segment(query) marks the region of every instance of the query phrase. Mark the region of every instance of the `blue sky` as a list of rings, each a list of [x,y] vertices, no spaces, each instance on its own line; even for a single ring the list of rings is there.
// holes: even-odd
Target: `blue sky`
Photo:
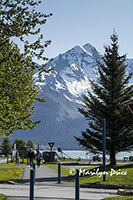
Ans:
[[[45,13],[53,13],[52,17],[48,18],[47,22],[42,29],[43,34],[45,39],[51,39],[52,43],[46,50],[44,55],[48,56],[49,58],[57,56],[59,53],[63,53],[76,45],[83,45],[89,43],[96,47],[96,49],[101,53],[105,52],[103,46],[106,44],[110,44],[110,36],[113,32],[114,27],[119,36],[120,52],[121,55],[127,53],[127,58],[133,58],[133,10],[132,12],[133,6],[133,0],[42,0],[42,5],[37,9]]]

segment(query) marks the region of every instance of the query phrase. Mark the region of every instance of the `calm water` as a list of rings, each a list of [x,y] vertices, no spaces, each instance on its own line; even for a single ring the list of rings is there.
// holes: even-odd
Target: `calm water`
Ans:
[[[68,157],[75,158],[90,159],[92,158],[94,154],[91,153],[87,151],[71,151],[65,150],[62,152],[64,152],[63,156]],[[123,157],[126,157],[133,156],[133,151],[129,152],[122,152],[117,154],[116,157],[117,160],[123,160]],[[108,154],[107,157],[106,155],[107,159],[109,158]],[[60,154],[59,152],[58,154]]]

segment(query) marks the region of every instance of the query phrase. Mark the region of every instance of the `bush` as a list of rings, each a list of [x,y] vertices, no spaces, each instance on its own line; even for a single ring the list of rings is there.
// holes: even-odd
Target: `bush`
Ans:
[[[8,200],[8,197],[4,196],[6,195],[0,194],[0,200]]]

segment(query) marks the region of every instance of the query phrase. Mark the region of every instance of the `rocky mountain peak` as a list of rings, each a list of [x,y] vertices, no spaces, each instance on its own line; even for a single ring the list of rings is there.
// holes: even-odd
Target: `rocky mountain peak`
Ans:
[[[100,60],[99,54],[95,47],[88,43],[82,46],[76,46],[69,50],[64,53],[60,54],[51,61],[47,63],[48,68],[54,67],[54,70],[47,74],[42,72],[42,82],[39,81],[37,72],[34,76],[35,82],[40,86],[41,92],[40,96],[44,97],[47,100],[45,104],[36,103],[36,112],[34,116],[34,120],[41,120],[41,123],[34,130],[30,131],[29,130],[25,131],[25,139],[29,139],[31,138],[37,143],[45,145],[50,141],[55,142],[55,147],[62,147],[62,149],[77,149],[78,145],[73,136],[81,136],[81,131],[87,129],[87,124],[85,119],[81,115],[78,111],[77,107],[82,107],[82,95],[86,93],[89,88],[90,90],[90,85],[88,77],[96,81],[97,67],[96,60]],[[126,62],[128,66],[127,73],[133,71],[133,59],[127,59]],[[15,136],[18,138],[24,138],[24,133]]]

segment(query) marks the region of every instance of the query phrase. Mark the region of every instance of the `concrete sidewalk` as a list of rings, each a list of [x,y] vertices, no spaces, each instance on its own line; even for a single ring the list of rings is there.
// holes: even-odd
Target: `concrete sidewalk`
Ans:
[[[41,199],[40,200],[44,199],[51,200],[74,200],[75,198],[75,188],[70,186],[66,186],[62,184],[60,185],[54,184],[56,185],[35,185],[35,200]],[[2,193],[8,196],[12,200],[28,200],[29,198],[29,185],[22,184],[16,185],[6,185],[2,184],[4,185],[0,185],[0,193]],[[114,190],[93,189],[86,188],[81,188],[80,191],[80,200],[102,200],[105,198],[113,196],[116,196],[116,191]]]
[[[35,174],[36,180],[35,178],[35,182],[36,186],[38,184],[44,185],[45,184],[57,184],[58,182],[58,172],[49,167],[45,165],[38,167],[36,167]],[[30,182],[30,169],[32,169],[28,166],[26,166],[24,170],[22,180],[19,182],[22,183],[29,184]],[[66,182],[64,183],[68,184],[67,179],[68,178],[63,176],[62,175],[61,179],[62,183]],[[74,185],[70,183],[69,185]]]
[[[36,179],[34,195],[36,197],[33,199],[38,200],[46,199],[49,200],[74,200],[75,198],[75,187],[73,183],[71,184],[72,183],[69,184],[65,179],[60,183],[62,184],[58,184],[57,173],[57,172],[47,166],[41,166],[38,168],[36,168]],[[2,193],[8,196],[12,200],[27,200],[29,199],[29,195],[30,185],[29,186],[30,178],[30,167],[26,166],[23,174],[23,178],[21,182],[18,184],[13,185],[5,184],[0,184],[0,193]],[[107,197],[116,196],[116,190],[111,190],[84,188],[80,188],[80,200],[101,200]]]

